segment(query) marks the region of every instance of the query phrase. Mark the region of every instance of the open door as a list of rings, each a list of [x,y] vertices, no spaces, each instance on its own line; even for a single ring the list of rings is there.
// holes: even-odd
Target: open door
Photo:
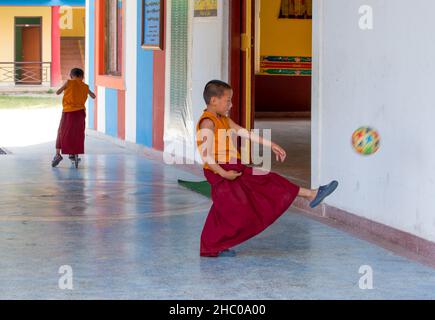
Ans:
[[[272,170],[285,175],[304,187],[309,187],[311,178],[311,100],[312,22],[312,0],[242,0],[230,2],[230,82],[234,89],[232,118],[248,129],[272,129],[272,139],[287,151],[288,157],[284,163],[272,162]]]
[[[15,62],[16,66],[15,68],[16,72],[15,79],[16,84],[25,84],[38,85],[42,83],[42,38],[41,17],[26,17],[24,18],[15,18],[15,25],[16,35],[15,39],[16,57]]]
[[[253,94],[254,90],[255,75],[254,71],[255,43],[255,22],[254,18],[255,10],[255,0],[242,0],[240,1],[230,1],[229,24],[229,72],[230,84],[233,88],[233,107],[231,111],[231,118],[237,123],[249,130],[254,129],[254,119],[255,103]],[[250,154],[250,142],[245,140],[246,146],[238,145]]]
[[[232,119],[248,129],[252,129],[254,124],[254,119],[255,103],[253,94],[255,85],[254,62],[255,50],[254,46],[255,32],[254,22],[255,4],[255,0],[243,0],[239,1],[230,1],[230,42],[229,55],[230,59],[229,64],[230,83],[234,89],[233,106],[231,113]]]
[[[247,129],[249,130],[254,128],[255,100],[255,95],[253,94],[255,91],[255,72],[254,74],[255,62],[254,58],[255,56],[255,22],[254,18],[255,6],[255,0],[243,0],[242,15],[242,31],[241,40],[242,62],[242,93],[243,91],[242,100],[242,122]]]

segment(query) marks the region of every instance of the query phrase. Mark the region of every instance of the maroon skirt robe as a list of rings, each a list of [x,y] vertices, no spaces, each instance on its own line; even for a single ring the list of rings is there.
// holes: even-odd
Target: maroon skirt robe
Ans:
[[[56,149],[60,149],[62,154],[84,154],[85,128],[85,124],[86,114],[85,110],[77,110],[79,111],[67,112],[63,112],[59,127],[58,132],[56,143]]]
[[[298,194],[300,187],[292,183],[278,174],[271,172],[264,175],[253,175],[253,168],[239,164],[220,164],[224,170],[234,170],[243,174],[234,180],[228,180],[208,169],[204,169],[205,177],[211,185],[211,195],[213,202],[201,234],[200,255],[214,257],[218,256],[220,252],[242,243],[260,233],[268,227],[288,209]]]

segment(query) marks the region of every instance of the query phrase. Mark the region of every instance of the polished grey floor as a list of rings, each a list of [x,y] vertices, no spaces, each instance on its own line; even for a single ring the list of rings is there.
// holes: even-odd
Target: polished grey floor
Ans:
[[[259,129],[271,129],[272,140],[276,143],[283,147],[287,154],[287,159],[283,162],[272,161],[272,170],[288,177],[291,181],[309,189],[311,182],[311,123],[310,119],[303,119],[305,118],[295,119],[264,118],[255,120],[255,127]]]
[[[199,240],[202,226],[211,203],[209,199],[179,187],[176,182],[178,178],[199,179],[186,171],[154,161],[94,138],[87,138],[88,152],[77,171],[65,159],[56,170],[50,167],[52,143],[13,149],[13,155],[0,156],[0,298],[9,299],[254,299],[435,299],[435,270],[396,255],[341,231],[308,218],[291,209],[262,234],[235,248],[237,255],[232,258],[199,258]],[[373,273],[373,289],[360,289],[360,278],[367,275],[359,273],[361,266],[369,266]],[[73,289],[60,289],[59,280],[70,273],[59,273],[61,266],[69,266]]]

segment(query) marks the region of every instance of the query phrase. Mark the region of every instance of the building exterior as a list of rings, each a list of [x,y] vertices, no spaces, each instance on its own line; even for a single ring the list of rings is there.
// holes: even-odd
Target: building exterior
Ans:
[[[0,56],[0,87],[13,87],[25,85],[50,86],[58,86],[61,81],[65,80],[71,67],[84,67],[84,61],[85,49],[84,45],[85,27],[85,0],[45,1],[35,1],[0,1],[0,45],[2,49]]]

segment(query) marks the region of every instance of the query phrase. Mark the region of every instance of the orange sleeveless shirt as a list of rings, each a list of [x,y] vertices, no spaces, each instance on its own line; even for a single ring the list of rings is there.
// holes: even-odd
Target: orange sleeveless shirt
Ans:
[[[89,86],[79,79],[75,79],[73,80],[68,80],[67,85],[64,91],[63,102],[62,100],[63,108],[63,112],[71,112],[85,109],[85,104],[87,100],[89,92]]]
[[[236,144],[234,140],[235,137],[231,137],[229,130],[231,130],[229,123],[229,118],[225,116],[216,115],[206,110],[205,110],[198,122],[196,130],[197,130],[197,145],[200,153],[201,151],[200,147],[203,142],[200,133],[200,126],[201,122],[205,119],[210,119],[214,124],[214,133],[213,149],[212,156],[214,157],[215,163],[229,163],[231,159],[240,159],[240,155],[236,148]],[[204,169],[210,169],[207,163],[204,163]]]

